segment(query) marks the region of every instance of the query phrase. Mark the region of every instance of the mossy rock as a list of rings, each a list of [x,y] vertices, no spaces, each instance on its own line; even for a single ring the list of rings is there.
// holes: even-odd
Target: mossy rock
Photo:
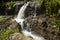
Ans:
[[[4,18],[0,18],[0,23],[3,22]]]

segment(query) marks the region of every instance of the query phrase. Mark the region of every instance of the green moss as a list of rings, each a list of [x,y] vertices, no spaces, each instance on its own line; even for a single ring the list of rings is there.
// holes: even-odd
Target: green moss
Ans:
[[[2,18],[0,18],[0,22],[1,22],[5,19]]]
[[[7,28],[6,31],[0,34],[0,40],[5,40],[6,38],[7,37],[16,32],[18,32],[18,29],[8,30]]]

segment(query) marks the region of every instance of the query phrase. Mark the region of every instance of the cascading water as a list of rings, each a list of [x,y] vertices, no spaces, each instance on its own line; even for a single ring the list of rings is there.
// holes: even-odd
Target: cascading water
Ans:
[[[28,1],[26,5],[26,3],[23,5],[19,11],[18,16],[17,14],[17,18],[15,18],[16,22],[20,24],[21,26],[22,31],[23,29],[23,23],[25,19],[24,18],[24,12],[29,3]]]
[[[44,38],[36,35],[34,34],[32,34],[31,29],[29,33],[29,31],[25,29],[24,28],[24,20],[25,22],[24,16],[24,12],[27,7],[29,4],[29,2],[28,2],[24,4],[19,11],[17,18],[15,18],[16,22],[20,24],[21,26],[22,33],[26,36],[30,36],[35,40],[44,40]],[[28,24],[27,22],[27,26],[29,26]],[[26,28],[28,29],[30,27]]]

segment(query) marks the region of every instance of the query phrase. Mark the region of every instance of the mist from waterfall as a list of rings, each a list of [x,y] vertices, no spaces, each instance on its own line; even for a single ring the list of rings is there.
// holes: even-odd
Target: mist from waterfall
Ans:
[[[26,20],[24,18],[25,15],[24,15],[24,12],[27,7],[29,5],[29,2],[26,3],[21,8],[19,11],[18,15],[17,15],[17,18],[15,18],[16,22],[19,23],[21,25],[21,30],[22,30],[22,32],[25,36],[31,36],[34,40],[44,40],[44,38],[43,37],[37,36],[38,35],[32,34],[31,29],[30,32],[27,29],[29,28],[30,29],[28,26],[30,25],[27,25],[28,28],[24,30],[24,21]],[[28,24],[28,23],[27,24]]]

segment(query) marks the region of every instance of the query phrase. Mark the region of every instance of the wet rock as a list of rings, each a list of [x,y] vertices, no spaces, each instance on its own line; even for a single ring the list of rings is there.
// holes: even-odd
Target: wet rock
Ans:
[[[16,21],[15,21],[11,22],[11,23],[8,28],[9,29],[14,29],[18,27],[18,25]]]
[[[38,18],[36,17],[34,18],[33,16],[29,17],[26,19],[27,23],[31,24],[30,25],[31,31],[38,34],[39,35],[43,36],[46,40],[59,40],[59,35],[58,37],[59,33],[59,29],[57,30],[52,28],[52,24],[51,23],[50,18],[44,15],[39,16]]]
[[[9,38],[9,40],[34,40],[30,37],[27,37],[20,33],[13,33],[15,34],[11,34]]]

